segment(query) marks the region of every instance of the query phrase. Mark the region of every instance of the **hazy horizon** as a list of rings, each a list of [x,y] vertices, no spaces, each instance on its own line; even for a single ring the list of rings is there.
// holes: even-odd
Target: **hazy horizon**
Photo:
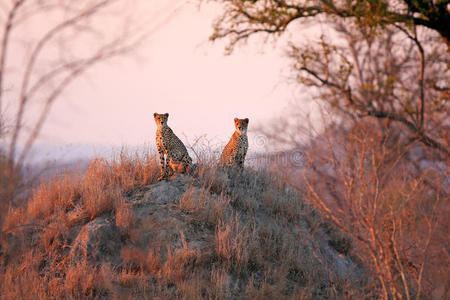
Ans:
[[[287,83],[289,65],[282,52],[276,46],[257,43],[250,47],[239,47],[231,56],[224,56],[224,43],[210,43],[208,38],[212,31],[212,23],[218,12],[217,5],[204,4],[200,7],[190,3],[181,5],[179,0],[168,7],[159,0],[139,4],[142,9],[158,15],[148,41],[134,54],[94,68],[84,77],[74,82],[54,105],[35,146],[34,153],[42,149],[47,149],[51,156],[76,156],[88,152],[95,153],[97,148],[135,147],[145,144],[153,145],[156,127],[153,118],[153,112],[170,114],[169,125],[182,140],[188,143],[200,136],[205,136],[216,145],[225,145],[234,130],[233,117],[250,118],[249,135],[251,140],[254,126],[280,114],[297,95],[296,87]],[[43,152],[38,157],[46,156]]]
[[[136,51],[124,57],[117,58],[94,67],[71,84],[60,98],[54,103],[28,160],[32,162],[43,160],[70,160],[74,158],[99,156],[108,149],[141,148],[145,145],[153,146],[156,128],[152,113],[170,113],[169,125],[180,138],[188,145],[198,138],[203,137],[214,147],[219,148],[225,145],[234,131],[233,118],[250,118],[249,131],[250,151],[258,151],[264,148],[265,142],[254,130],[256,126],[261,126],[289,112],[289,103],[311,98],[300,90],[298,84],[293,84],[290,62],[285,55],[286,38],[293,39],[293,34],[289,32],[272,43],[267,43],[262,39],[252,39],[244,46],[236,48],[232,55],[225,55],[225,41],[209,42],[213,22],[220,12],[220,6],[214,3],[204,3],[200,6],[190,2],[174,1],[169,4],[162,0],[136,1],[136,6],[132,8],[141,16],[143,25],[148,23],[149,37]],[[317,30],[309,28],[300,38],[318,38]],[[36,114],[39,105],[31,109],[28,117],[31,122]],[[14,63],[20,63],[22,54],[12,53]],[[30,26],[25,33],[32,35],[40,27]],[[313,106],[304,101],[300,104],[308,111],[313,110]]]

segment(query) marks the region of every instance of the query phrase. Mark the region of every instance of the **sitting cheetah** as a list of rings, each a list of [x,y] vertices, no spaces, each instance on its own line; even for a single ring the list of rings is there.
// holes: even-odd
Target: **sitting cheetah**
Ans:
[[[220,158],[219,165],[223,166],[243,168],[244,164],[245,157],[248,149],[248,144],[247,131],[249,119],[241,119],[235,118],[234,121],[236,129],[230,140],[224,149]]]
[[[169,170],[173,172],[182,173],[190,173],[192,165],[192,160],[188,153],[186,148],[182,142],[173,132],[167,124],[169,113],[162,114],[154,113],[154,118],[157,125],[156,140],[157,149],[160,155],[161,171],[161,175],[158,179],[158,181],[167,178],[169,174]]]

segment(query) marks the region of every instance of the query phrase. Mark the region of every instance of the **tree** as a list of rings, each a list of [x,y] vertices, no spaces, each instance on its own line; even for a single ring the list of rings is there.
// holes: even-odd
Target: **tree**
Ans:
[[[327,29],[314,41],[303,39],[299,42],[290,42],[287,50],[297,82],[308,89],[308,97],[317,99],[324,111],[322,128],[316,131],[309,120],[294,107],[290,113],[259,129],[272,143],[300,150],[304,157],[302,168],[284,168],[282,174],[292,187],[301,191],[305,200],[319,210],[322,215],[351,237],[352,255],[357,256],[376,279],[368,285],[368,297],[388,299],[418,299],[442,288],[448,280],[448,272],[441,267],[448,264],[447,228],[448,196],[447,186],[449,150],[448,121],[450,68],[448,1],[239,1],[225,1],[223,13],[216,21],[211,39],[227,39],[229,54],[238,43],[258,34],[270,37],[277,37],[287,31],[295,35],[293,23],[319,23]]]
[[[350,129],[328,126],[321,136],[316,137],[305,152],[305,171],[302,179],[304,196],[338,227],[352,238],[353,254],[358,257],[377,279],[379,288],[378,294],[384,299],[420,299],[436,290],[442,289],[442,282],[448,281],[448,272],[442,272],[442,266],[448,263],[448,247],[446,243],[448,223],[446,213],[448,205],[442,200],[448,198],[448,193],[445,189],[445,180],[438,168],[430,166],[424,171],[412,164],[409,156],[404,154],[409,147],[398,142],[398,137],[395,133],[387,136],[380,132],[374,124],[375,120],[365,120]]]
[[[423,145],[437,150],[447,159],[450,155],[448,148],[448,125],[445,121],[449,105],[448,101],[450,72],[448,66],[450,61],[448,28],[450,28],[448,6],[450,1],[256,1],[242,0],[240,1],[225,1],[223,14],[215,21],[212,40],[226,38],[229,42],[227,50],[231,52],[239,41],[243,41],[256,34],[263,33],[269,36],[276,36],[285,32],[294,21],[319,21],[318,16],[325,16],[321,20],[330,30],[330,34],[322,36],[317,43],[290,44],[289,55],[293,60],[293,69],[297,71],[299,83],[312,88],[316,95],[345,116],[353,118],[369,117],[402,124],[411,141],[420,141]]]
[[[94,66],[105,61],[128,53],[133,50],[142,42],[147,30],[142,27],[131,19],[133,6],[127,1],[117,0],[79,0],[75,1],[57,0],[11,0],[0,2],[0,126],[1,158],[2,186],[15,186],[15,184],[7,180],[19,171],[42,127],[54,102],[62,98],[64,92],[70,84]]]
[[[224,1],[215,1],[224,3],[224,13],[215,23],[213,39],[229,37],[231,47],[239,40],[245,39],[254,34],[262,32],[270,33],[282,33],[294,21],[304,19],[312,19],[320,15],[325,15],[343,19],[351,19],[361,25],[373,27],[385,27],[390,25],[401,26],[412,28],[416,26],[422,26],[437,31],[450,48],[450,23],[449,0],[434,1],[418,0],[403,0],[395,1],[373,0],[366,1],[358,0],[349,1],[340,0],[315,0],[311,1],[299,0],[241,0],[237,1],[231,0]]]

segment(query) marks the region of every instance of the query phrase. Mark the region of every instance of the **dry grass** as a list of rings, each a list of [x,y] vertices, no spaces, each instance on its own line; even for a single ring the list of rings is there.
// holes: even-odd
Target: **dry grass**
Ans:
[[[117,227],[124,231],[128,231],[129,229],[133,227],[135,220],[135,216],[133,211],[131,205],[127,203],[125,198],[121,197],[120,196],[116,202],[116,212],[115,217],[116,221],[115,223]]]
[[[447,165],[428,159],[426,167],[415,164],[413,146],[399,143],[397,137],[382,137],[363,124],[342,135],[333,130],[315,138],[309,149],[303,174],[285,169],[282,173],[248,168],[241,172],[226,172],[215,167],[215,161],[208,156],[199,162],[196,176],[178,176],[167,182],[155,183],[159,173],[158,160],[153,156],[127,155],[123,153],[113,160],[94,159],[84,175],[68,174],[56,177],[38,187],[25,205],[9,209],[3,222],[0,255],[0,298],[19,298],[198,299],[299,299],[424,298],[443,299],[448,292],[448,172]],[[94,231],[85,230],[89,225]]]
[[[112,214],[115,218],[117,227],[125,231],[133,225],[134,220],[132,211],[123,197],[132,190],[153,182],[158,175],[157,163],[152,155],[144,159],[122,153],[118,159],[110,161],[99,159],[91,161],[88,169],[84,175],[68,174],[54,178],[38,187],[25,206],[10,209],[3,223],[2,255],[0,261],[2,282],[0,294],[1,298],[30,297],[46,298],[51,297],[66,297],[79,299],[81,297],[99,297],[107,294],[108,288],[104,285],[114,277],[112,272],[101,269],[84,261],[80,264],[70,265],[64,261],[64,256],[70,246],[68,243],[74,238],[74,233],[84,224],[103,214]],[[52,270],[57,270],[59,275],[50,274]],[[47,279],[42,284],[42,276]]]
[[[196,179],[185,181],[173,180],[172,187],[179,186],[180,192],[166,204],[160,204],[145,193],[153,187],[160,170],[155,157],[142,158],[122,154],[115,161],[93,160],[83,176],[65,175],[43,184],[36,190],[26,206],[10,210],[3,225],[2,252],[0,259],[0,298],[79,298],[228,299],[242,298],[269,299],[298,298],[349,298],[361,295],[361,281],[354,276],[364,277],[365,271],[348,257],[333,250],[329,243],[340,243],[329,231],[336,230],[331,224],[324,221],[313,208],[305,205],[299,193],[289,189],[275,174],[249,169],[230,178],[220,170],[216,170],[212,162],[201,162]],[[114,240],[99,240],[99,250],[105,256],[91,259],[89,253],[98,249],[85,248],[85,258],[71,256],[75,241],[80,241],[78,235],[91,220],[104,220],[96,224],[100,230],[113,230],[107,236]],[[336,261],[341,259],[353,265],[354,270],[348,272],[335,266]],[[81,241],[96,239],[94,235]]]

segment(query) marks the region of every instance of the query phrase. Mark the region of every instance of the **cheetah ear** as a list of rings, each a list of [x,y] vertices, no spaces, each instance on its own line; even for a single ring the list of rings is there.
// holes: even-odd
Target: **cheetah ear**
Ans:
[[[163,114],[167,117],[169,117],[169,114],[167,113]]]
[[[236,123],[240,120],[238,118],[234,118],[234,122]]]
[[[155,119],[157,115],[158,115],[155,111],[154,115]]]
[[[244,121],[248,124],[249,123],[249,119],[247,118],[245,118]]]

